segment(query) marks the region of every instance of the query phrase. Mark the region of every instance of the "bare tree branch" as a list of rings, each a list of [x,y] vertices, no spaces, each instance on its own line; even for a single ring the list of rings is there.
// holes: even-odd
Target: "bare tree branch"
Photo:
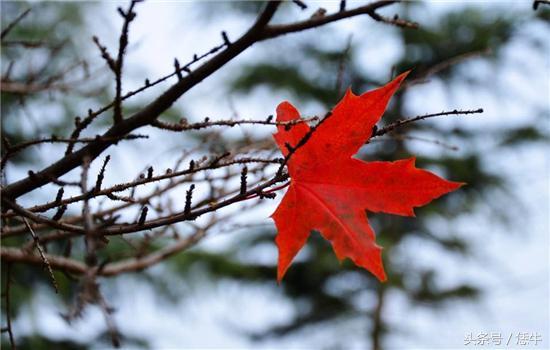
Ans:
[[[26,226],[30,232],[35,243],[35,245],[38,250],[44,266],[47,270],[53,286],[56,293],[59,293],[58,285],[53,273],[51,266],[40,243],[39,239],[36,235],[32,228],[29,224],[26,218],[23,217],[23,220]]]
[[[390,5],[396,1],[379,1],[356,9],[343,11],[327,16],[287,25],[268,26],[268,23],[273,16],[279,5],[279,1],[269,2],[252,27],[242,36],[223,51],[179,81],[154,101],[144,108],[128,118],[110,128],[102,137],[119,137],[127,134],[138,128],[152,123],[158,116],[172,105],[180,96],[217,70],[256,42],[286,34],[313,28],[342,19],[364,14],[368,14],[380,8]],[[2,196],[14,199],[39,187],[49,182],[51,178],[56,178],[81,165],[85,155],[93,159],[115,142],[103,138],[99,141],[88,145],[76,152],[68,154],[58,161],[35,174],[5,187],[2,191]]]
[[[193,246],[206,235],[206,229],[198,229],[195,233],[187,237],[179,239],[176,242],[148,255],[138,258],[133,258],[113,263],[108,263],[98,271],[98,275],[103,276],[114,276],[123,273],[141,271],[180,252]],[[73,274],[82,275],[88,271],[88,267],[83,263],[73,259],[49,254],[45,254],[45,257],[49,262],[52,268],[69,272]],[[1,260],[9,262],[19,262],[39,265],[43,263],[42,257],[36,255],[27,253],[20,249],[8,247],[0,247]]]
[[[483,113],[483,109],[480,108],[475,110],[460,110],[446,111],[437,113],[427,114],[411,118],[399,120],[383,128],[373,130],[372,137],[380,136],[390,132],[398,128],[408,124],[413,123],[418,121],[435,117],[443,116],[456,115],[461,115],[478,114]]]
[[[24,11],[11,22],[9,23],[5,29],[3,29],[0,35],[0,39],[4,39],[11,31],[22,19],[28,15],[31,10],[31,8],[29,8]]]

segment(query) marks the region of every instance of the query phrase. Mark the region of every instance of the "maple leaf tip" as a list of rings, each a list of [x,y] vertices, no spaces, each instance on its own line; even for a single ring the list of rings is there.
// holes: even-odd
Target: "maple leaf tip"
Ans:
[[[402,73],[393,79],[389,84],[395,85],[397,90],[397,88],[400,84],[401,86],[402,81],[405,80],[411,71],[412,70],[409,70]]]
[[[345,99],[353,97],[357,97],[357,95],[353,93],[351,86],[349,86],[346,90],[346,92],[343,99]]]
[[[277,270],[277,283],[280,287],[280,285],[283,279],[285,274],[286,274],[286,270],[288,269],[288,267],[281,271],[281,270],[279,267]]]
[[[410,69],[406,71],[397,76],[396,79],[404,80],[412,71],[412,69]]]
[[[469,185],[468,184],[464,182],[459,182],[449,181],[452,185],[453,188],[448,192],[451,192],[457,190],[462,187],[465,186]]]
[[[376,269],[371,271],[372,274],[381,282],[386,282],[387,280],[387,276],[385,271],[382,265],[381,265]]]
[[[285,101],[280,102],[277,107],[277,109],[281,108],[285,108],[290,106],[293,107],[293,106],[289,101],[285,100]]]
[[[288,121],[293,120],[301,118],[300,117],[299,111],[289,102],[287,101],[283,101],[277,106],[276,111],[277,117],[277,121]]]
[[[449,187],[449,190],[446,192],[452,192],[464,186],[468,185],[468,184],[464,182],[446,181]]]

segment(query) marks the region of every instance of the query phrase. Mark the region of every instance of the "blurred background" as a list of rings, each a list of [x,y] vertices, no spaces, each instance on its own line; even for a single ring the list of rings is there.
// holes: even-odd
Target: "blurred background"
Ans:
[[[143,272],[99,280],[106,298],[116,311],[114,317],[123,336],[123,349],[216,348],[416,349],[473,348],[480,335],[499,336],[513,348],[550,348],[549,180],[550,6],[541,5],[535,12],[530,1],[470,2],[407,2],[383,9],[380,13],[419,22],[420,29],[404,29],[377,22],[363,16],[257,44],[182,97],[163,118],[170,120],[184,116],[189,120],[240,118],[263,119],[274,113],[277,103],[288,99],[306,116],[323,115],[339,100],[349,85],[356,94],[386,83],[396,74],[411,69],[410,84],[394,97],[381,123],[386,125],[400,118],[455,109],[485,109],[482,115],[445,117],[420,122],[369,143],[357,156],[369,160],[396,160],[416,155],[418,167],[427,168],[448,179],[468,183],[464,188],[416,210],[416,218],[368,214],[379,244],[383,246],[388,282],[383,284],[348,261],[339,264],[329,244],[314,233],[278,286],[276,282],[275,226],[269,218],[281,196],[241,212],[237,206],[223,212],[233,213],[227,223],[216,227],[197,246]],[[2,42],[2,134],[15,141],[53,134],[67,135],[73,126],[73,117],[112,101],[114,82],[91,39],[94,34],[114,53],[122,20],[115,9],[127,3],[105,2],[1,2],[2,29],[27,8],[33,9]],[[222,29],[233,40],[246,30],[264,4],[260,2],[172,2],[150,1],[138,5],[125,64],[125,92],[172,71],[174,56],[184,62],[220,43]],[[77,283],[68,276],[56,275],[62,291],[57,296],[41,268],[15,264],[13,268],[11,309],[14,335],[19,349],[103,349],[111,347],[102,313],[95,307],[87,308],[81,319],[68,324],[62,317],[75,297]],[[169,134],[153,129],[139,130],[151,138],[110,148],[113,167],[105,181],[112,184],[130,179],[147,166],[168,167],[184,149],[198,148],[205,152],[229,151],[244,142],[269,142],[274,126],[222,129],[214,140],[206,133]],[[59,158],[64,147],[47,145],[20,153],[2,174],[3,186]],[[34,68],[37,83],[75,65],[66,77],[68,88],[21,93],[4,85],[6,74],[15,82]],[[320,7],[335,13],[340,3],[306,1],[307,10],[285,2],[273,21],[284,23],[309,18]],[[168,83],[129,100],[125,105],[127,114],[144,105],[166,88]],[[44,188],[20,199],[27,206],[55,197],[55,188]],[[92,136],[108,127],[109,118],[103,118],[88,131]],[[109,244],[107,255],[128,248],[122,244]],[[185,191],[174,191],[172,200],[182,206]],[[477,343],[477,348],[492,348],[495,342]],[[9,348],[6,334],[2,332],[2,347]],[[364,4],[349,1],[348,9]],[[527,332],[528,344],[519,343]],[[2,308],[2,328],[7,319]],[[6,282],[2,269],[2,291]]]

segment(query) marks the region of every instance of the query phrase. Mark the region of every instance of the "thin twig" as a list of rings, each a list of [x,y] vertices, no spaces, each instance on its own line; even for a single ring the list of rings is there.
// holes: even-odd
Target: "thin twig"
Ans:
[[[394,15],[394,17],[390,18],[380,15],[374,11],[373,11],[369,13],[370,17],[377,21],[393,25],[404,28],[417,29],[418,29],[419,25],[418,23],[414,22],[407,21],[399,18],[398,15]]]
[[[478,114],[483,113],[483,109],[480,108],[475,110],[460,110],[446,111],[437,113],[427,114],[419,116],[412,118],[399,120],[385,127],[380,129],[374,130],[371,137],[375,137],[383,135],[392,131],[399,127],[422,120],[440,116],[455,115],[461,115]]]
[[[94,36],[93,35],[92,40],[98,48],[100,50],[102,58],[105,60],[109,68],[114,72],[116,71],[116,62],[109,53],[106,47],[102,45],[98,37]]]
[[[31,10],[31,8],[28,8],[24,11],[10,23],[7,26],[1,33],[0,35],[0,39],[4,39],[15,26],[18,23],[25,17],[26,17]]]
[[[86,197],[83,201],[82,212],[82,216],[84,220],[83,227],[85,236],[86,252],[86,262],[89,267],[94,267],[98,264],[97,255],[98,244],[95,229],[94,220],[90,210],[89,201]],[[81,190],[83,194],[88,192],[87,188],[88,174],[90,163],[90,159],[86,158],[83,163],[81,177]]]
[[[300,0],[292,0],[292,2],[298,6],[302,10],[308,9],[307,8],[308,6],[302,1]]]
[[[47,270],[53,286],[56,293],[58,293],[59,292],[58,285],[54,276],[52,268],[40,243],[39,239],[32,228],[27,220],[27,218],[23,217],[22,219],[30,232],[32,237],[35,242],[35,245],[38,250],[44,266]]]
[[[120,8],[118,8],[119,12],[124,19],[124,20],[119,40],[119,47],[116,61],[115,62],[115,70],[116,94],[114,102],[114,123],[117,124],[121,122],[123,117],[122,114],[122,72],[125,52],[128,44],[128,40],[129,24],[136,18],[136,14],[133,10],[135,5],[140,1],[132,0],[127,11],[125,12]]]
[[[110,155],[107,155],[105,159],[98,175],[96,179],[96,183],[93,191],[96,192],[100,191],[101,189],[102,183],[104,179],[105,170],[107,165],[110,160]]]
[[[7,324],[6,331],[7,331],[11,350],[16,350],[16,345],[14,339],[12,326],[11,321],[11,301],[10,297],[11,277],[11,263],[8,262],[6,265],[6,288],[5,292],[6,310],[6,320]]]
[[[244,125],[248,124],[253,125],[278,125],[291,126],[306,122],[317,121],[318,117],[314,116],[314,117],[281,122],[274,122],[270,120],[220,120],[212,121],[208,117],[202,122],[188,124],[185,120],[180,123],[167,123],[162,121],[156,120],[151,123],[152,126],[162,129],[167,130],[180,132],[181,131],[196,130],[218,126],[226,126],[233,127],[237,125]]]

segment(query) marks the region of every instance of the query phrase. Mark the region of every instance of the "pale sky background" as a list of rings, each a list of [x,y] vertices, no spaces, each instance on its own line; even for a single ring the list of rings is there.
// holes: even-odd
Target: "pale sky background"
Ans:
[[[409,305],[401,295],[389,295],[384,317],[403,332],[391,334],[387,343],[389,348],[462,348],[466,333],[501,332],[505,339],[510,333],[529,332],[541,334],[543,342],[535,348],[550,349],[549,193],[550,163],[547,145],[520,146],[509,150],[498,149],[495,140],[485,139],[481,144],[458,145],[465,154],[470,147],[486,149],[488,166],[511,179],[511,189],[517,200],[503,203],[498,196],[488,198],[487,207],[451,222],[432,222],[444,231],[450,224],[475,244],[476,250],[473,258],[454,257],[424,243],[411,240],[400,257],[407,264],[440,266],[442,273],[441,285],[451,286],[463,281],[475,281],[485,287],[481,303],[453,303],[439,311]],[[115,318],[124,334],[149,338],[155,349],[213,347],[236,348],[319,348],[331,343],[332,333],[325,333],[319,328],[304,331],[299,336],[253,344],[234,328],[260,329],[283,321],[295,311],[276,288],[243,286],[236,282],[200,282],[198,286],[188,286],[185,281],[174,282],[174,288],[188,291],[177,306],[161,302],[152,289],[129,275],[116,278],[117,287],[128,292],[118,296],[106,291],[107,298],[118,309]],[[504,99],[459,85],[447,92],[436,82],[411,88],[412,102],[407,107],[411,115],[454,109],[484,108],[485,112],[480,118],[451,118],[432,121],[439,126],[469,128],[495,128],[524,124],[533,119],[522,101],[548,108],[550,96],[550,56],[547,45],[545,55],[526,55],[522,43],[518,41],[506,48],[505,63],[495,70],[488,70],[485,63],[476,60],[467,66],[470,70],[495,81],[497,86],[507,86],[511,97]],[[149,1],[137,6],[138,17],[132,24],[129,52],[125,64],[129,77],[124,86],[126,91],[140,86],[145,78],[153,79],[171,71],[174,57],[183,62],[219,43],[221,30],[226,30],[230,38],[237,38],[249,25],[252,18],[222,17],[204,24],[194,2],[171,2]],[[286,91],[271,91],[261,88],[246,96],[228,96],[222,85],[225,79],[239,73],[240,63],[257,60],[279,47],[286,48],[303,33],[258,44],[198,86],[177,102],[187,113],[189,118],[227,118],[231,116],[230,98],[243,118],[261,119],[273,113],[278,101],[297,99]],[[364,59],[364,69],[376,79],[385,80],[389,75],[391,58],[400,54],[399,42],[393,34],[397,29],[383,25],[371,26],[372,33],[359,30],[369,18],[354,18],[330,26],[337,31],[328,46],[343,47],[349,33],[355,33],[353,39],[361,48],[360,57]],[[98,309],[89,308],[83,320],[68,327],[57,314],[67,306],[51,304],[48,296],[53,291],[45,289],[29,307],[34,317],[17,319],[14,332],[19,336],[37,330],[54,337],[68,337],[79,341],[94,337],[104,329],[104,320]],[[149,162],[156,164],[172,160],[166,150],[174,148],[173,139],[165,145],[159,145],[153,153],[148,146],[137,147],[133,153],[110,150],[122,179],[141,170]],[[120,3],[109,2],[99,5],[99,15],[89,17],[90,32],[96,35],[111,48],[115,47],[120,23],[116,8]],[[421,13],[411,13],[411,19],[426,25],[439,14],[465,6],[462,2],[433,2]],[[469,5],[485,8],[489,11],[531,11],[531,2],[481,2],[469,1]],[[517,215],[511,226],[494,224],[489,208],[493,204],[512,208]],[[211,236],[199,244],[201,248],[218,249],[237,242],[240,233]],[[349,348],[365,348],[364,330],[351,325],[342,325],[342,336],[349,340]],[[254,211],[254,221],[272,225],[268,217],[279,200]],[[318,6],[309,1],[308,11],[287,11],[289,18],[276,18],[285,22],[308,17]],[[444,150],[420,142],[417,154],[443,154]],[[323,114],[322,106],[306,104],[298,107],[306,115]],[[318,4],[330,12],[337,8],[338,2]],[[275,246],[260,258],[276,260]],[[273,131],[267,127],[257,131],[268,138]],[[549,35],[548,28],[534,28],[544,37]],[[382,13],[392,15],[397,7],[390,7]],[[292,54],[290,49],[281,51],[281,55]],[[116,176],[107,181],[116,182]]]

